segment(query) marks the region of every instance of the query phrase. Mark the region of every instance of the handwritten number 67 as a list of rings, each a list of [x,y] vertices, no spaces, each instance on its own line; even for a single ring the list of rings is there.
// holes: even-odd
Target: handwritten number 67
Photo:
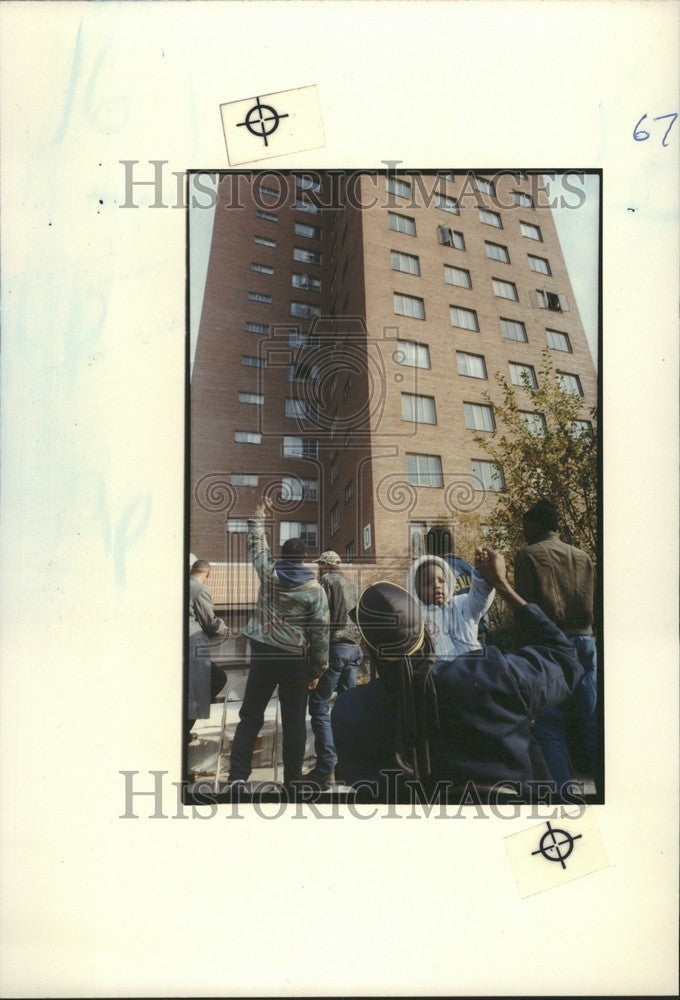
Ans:
[[[650,132],[640,128],[643,121],[648,117],[647,114],[643,114],[633,130],[633,138],[637,141],[641,142],[650,138]],[[667,139],[673,125],[678,117],[678,113],[673,113],[655,117],[651,120],[657,121],[669,118],[672,119],[666,130],[662,140],[662,146],[668,147]]]

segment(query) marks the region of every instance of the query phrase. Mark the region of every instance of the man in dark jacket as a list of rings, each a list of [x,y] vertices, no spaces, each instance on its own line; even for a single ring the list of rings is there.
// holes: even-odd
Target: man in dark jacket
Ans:
[[[527,794],[527,782],[550,781],[550,774],[531,730],[534,717],[569,697],[583,673],[570,641],[538,607],[526,603],[508,584],[503,557],[491,549],[476,549],[475,566],[519,617],[529,643],[516,653],[504,654],[493,646],[444,661],[422,655],[427,642],[412,597],[392,584],[377,584],[363,592],[357,610],[358,623],[380,677],[369,684],[347,692],[336,701],[331,717],[338,758],[337,773],[345,782],[381,781],[381,772],[401,765],[422,778],[422,760],[427,762],[425,778],[430,782],[445,780],[462,789],[469,781],[485,787],[513,781]],[[391,653],[391,637],[407,619],[415,623]],[[425,743],[419,752],[421,771],[408,765],[416,759],[409,749]],[[419,677],[422,698],[412,698]],[[432,704],[422,711],[429,687]]]
[[[328,666],[328,634],[329,614],[326,596],[313,571],[302,565],[307,547],[300,538],[289,539],[282,545],[282,558],[277,560],[270,554],[264,532],[264,516],[270,501],[262,500],[248,523],[247,543],[249,554],[260,580],[258,603],[244,631],[251,644],[251,660],[244,699],[231,751],[229,781],[243,783],[250,775],[255,741],[264,721],[265,708],[278,684],[283,734],[284,783],[290,789],[291,783],[300,779],[306,739],[305,721],[308,690],[313,690]]]
[[[585,673],[569,701],[552,708],[536,720],[536,735],[554,780],[560,785],[570,780],[571,770],[567,742],[567,731],[581,742],[591,777],[597,777],[597,709],[596,648],[593,634],[594,568],[592,560],[584,551],[561,540],[558,533],[558,518],[556,506],[550,500],[540,500],[526,512],[523,519],[524,537],[529,544],[518,552],[515,561],[514,581],[516,590],[525,600],[535,603],[554,621],[570,640]]]
[[[335,690],[339,694],[355,686],[358,669],[363,658],[358,627],[349,618],[349,613],[355,608],[358,598],[356,585],[340,571],[341,559],[335,551],[327,550],[318,558],[319,581],[327,596],[330,616],[329,667],[309,697],[309,708],[315,740],[316,764],[305,776],[305,780],[313,782],[326,789],[334,779],[334,770],[337,757],[334,746],[330,718],[330,699]]]
[[[202,558],[194,561],[191,567],[189,583],[189,666],[187,712],[187,719],[185,723],[185,740],[190,741],[192,728],[197,718],[209,718],[210,706],[225,683],[224,674],[211,661],[211,655],[227,633],[224,621],[215,616],[212,595],[206,584],[210,574],[210,563]]]

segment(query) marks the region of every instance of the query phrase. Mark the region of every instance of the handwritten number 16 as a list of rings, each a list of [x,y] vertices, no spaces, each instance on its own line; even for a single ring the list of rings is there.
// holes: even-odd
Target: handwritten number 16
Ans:
[[[648,116],[644,113],[637,123],[633,131],[633,138],[637,141],[645,141],[650,137],[650,133],[639,127]],[[671,120],[662,140],[662,146],[668,147],[667,139],[671,129],[678,117],[678,113],[673,113],[655,117],[651,120],[655,121],[670,118]]]

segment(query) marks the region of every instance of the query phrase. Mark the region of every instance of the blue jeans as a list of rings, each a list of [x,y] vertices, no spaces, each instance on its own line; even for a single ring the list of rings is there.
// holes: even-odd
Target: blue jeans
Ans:
[[[312,728],[315,738],[316,767],[319,772],[326,774],[333,772],[337,761],[330,720],[330,709],[329,702],[334,690],[340,693],[355,686],[358,668],[363,658],[361,646],[351,643],[331,643],[329,650],[329,667],[319,680],[318,685],[309,695],[309,707]]]
[[[567,746],[566,731],[568,726],[582,742],[591,777],[596,776],[597,764],[597,680],[595,639],[591,636],[571,636],[570,640],[575,648],[578,659],[586,671],[571,697],[561,704],[549,710],[537,719],[535,725],[535,734],[550,772],[559,789],[571,779],[571,770]]]
[[[283,742],[282,751],[285,783],[301,778],[306,738],[305,719],[309,678],[305,656],[293,656],[275,647],[251,640],[252,657],[242,707],[231,750],[229,780],[248,780],[252,767],[252,758],[255,742],[264,722],[265,709],[277,685],[279,690]]]

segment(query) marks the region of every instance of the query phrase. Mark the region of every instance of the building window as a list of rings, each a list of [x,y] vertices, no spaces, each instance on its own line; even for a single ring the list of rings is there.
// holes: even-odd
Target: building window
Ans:
[[[305,198],[298,198],[293,206],[295,210],[313,214],[318,214],[320,210],[319,206]]]
[[[333,456],[330,462],[330,484],[333,485],[337,481],[339,473],[339,457],[337,451]]]
[[[546,423],[543,414],[535,412],[523,411],[519,411],[520,418],[527,430],[532,436],[540,437],[544,437],[546,433]]]
[[[344,435],[343,444],[346,449],[350,444],[352,439],[351,431],[349,428]]]
[[[411,558],[416,560],[426,554],[426,546],[427,522],[411,522],[409,526]]]
[[[510,362],[509,366],[511,381],[513,385],[532,388],[537,388],[537,380],[534,367],[530,365]]]
[[[485,244],[486,256],[491,259],[507,263],[510,263],[510,259],[508,251],[506,247],[492,242],[486,241]]]
[[[464,251],[466,249],[464,236],[461,232],[455,231],[446,226],[438,226],[438,238],[441,245],[448,246]]]
[[[339,527],[339,506],[337,501],[333,506],[330,511],[330,532],[332,536],[338,529]]]
[[[232,474],[230,478],[231,484],[236,486],[257,487],[259,484],[259,476],[250,474]]]
[[[495,196],[495,187],[493,183],[487,179],[475,176],[473,179],[474,185],[478,191],[494,196]]]
[[[393,270],[420,276],[420,268],[419,259],[417,256],[392,250],[391,251],[391,267]]]
[[[243,366],[246,366],[262,368],[266,368],[267,364],[266,359],[259,358],[251,356],[242,356],[242,360],[241,362]]]
[[[457,361],[458,373],[465,376],[486,379],[487,375],[484,356],[463,352],[457,352]]]
[[[245,331],[249,333],[253,333],[267,335],[269,334],[269,325],[251,322],[245,322]]]
[[[317,366],[309,365],[305,363],[301,363],[294,365],[287,366],[287,377],[289,382],[305,382],[316,379],[318,376],[319,370]]]
[[[370,550],[372,542],[371,535],[371,523],[365,525],[363,529],[363,547],[364,551]]]
[[[402,420],[418,423],[436,424],[436,419],[435,402],[433,397],[407,393],[402,393],[401,397],[402,401]]]
[[[297,175],[295,179],[297,188],[298,187],[304,190],[309,190],[318,193],[321,191],[321,181],[310,176],[306,175]]]
[[[411,198],[412,194],[412,187],[411,183],[390,176],[386,176],[386,191],[389,193],[394,194],[400,197]]]
[[[569,311],[569,307],[566,295],[544,290],[536,290],[538,308],[547,309],[553,311],[562,312]]]
[[[442,465],[440,456],[414,453],[406,453],[406,465],[408,482],[414,485],[439,488],[443,487]]]
[[[515,205],[527,208],[533,208],[534,206],[533,200],[530,195],[519,191],[514,191],[512,192]]]
[[[518,294],[516,286],[514,283],[501,280],[496,278],[492,278],[492,283],[494,295],[507,299],[518,301]]]
[[[479,218],[481,222],[497,228],[503,228],[502,223],[501,216],[497,213],[484,209],[479,209]]]
[[[251,270],[257,272],[269,275],[274,275],[274,268],[271,266],[255,262],[251,263]]]
[[[347,502],[352,498],[353,494],[353,480],[350,480],[347,484],[345,488],[344,495],[345,502]]]
[[[318,240],[322,239],[322,232],[321,228],[298,222],[295,222],[294,227],[295,235]]]
[[[227,531],[230,533],[247,533],[247,519],[237,518],[231,518],[227,518]]]
[[[343,401],[346,401],[349,396],[351,389],[351,378],[352,377],[348,376],[344,384],[342,393]]]
[[[264,405],[264,396],[262,395],[246,392],[239,392],[239,397],[238,395],[239,402],[257,405]]]
[[[281,193],[280,190],[276,190],[267,186],[260,184],[259,187],[259,193],[268,196],[278,199]]]
[[[504,489],[504,482],[502,469],[497,463],[481,460],[472,460],[472,472],[479,482],[479,489],[491,491],[500,491]]]
[[[451,326],[474,331],[479,331],[478,321],[476,311],[456,306],[450,306]]]
[[[254,238],[254,242],[259,245],[274,248],[277,246],[276,241],[268,238],[256,235]]]
[[[495,430],[495,425],[492,406],[488,405],[469,403],[465,402],[464,407],[465,424],[468,429],[480,431],[487,431],[491,432]]]
[[[293,287],[306,289],[317,292],[321,291],[321,282],[318,278],[305,274],[297,273],[293,273],[291,277],[291,283]]]
[[[278,223],[278,216],[275,214],[260,210],[256,210],[256,216],[260,219],[274,223]]]
[[[520,230],[522,235],[527,238],[537,241],[542,241],[542,236],[540,228],[536,225],[520,221]]]
[[[569,353],[571,353],[571,347],[569,338],[567,334],[557,331],[549,329],[546,329],[548,346],[553,349]]]
[[[292,538],[300,538],[308,547],[317,547],[318,529],[317,523],[313,522],[281,521],[279,527],[279,545]]]
[[[502,334],[503,338],[523,342],[527,342],[527,338],[526,329],[524,323],[503,318],[500,321]]]
[[[552,274],[548,260],[543,258],[532,255],[528,255],[529,266],[532,271],[550,276]]]
[[[321,265],[322,261],[322,256],[319,252],[296,247],[293,250],[293,259],[296,261],[317,265]]]
[[[234,441],[240,443],[247,443],[260,444],[262,437],[260,433],[254,432],[238,430],[234,432]]]
[[[459,204],[456,198],[443,194],[437,190],[434,197],[434,203],[435,207],[453,214],[460,214]]]
[[[248,293],[248,299],[255,302],[266,303],[268,304],[272,302],[272,296],[270,295],[252,291]]]
[[[416,236],[416,224],[413,218],[404,216],[393,212],[388,212],[388,227],[392,230],[409,235]]]
[[[576,439],[583,436],[593,437],[593,430],[592,423],[587,420],[575,420],[570,422],[568,429],[571,436]]]
[[[307,319],[320,316],[321,312],[320,307],[310,304],[293,301],[290,302],[290,314],[295,317]]]
[[[336,394],[338,382],[337,374],[334,373],[329,384],[329,398],[333,398]]]
[[[318,481],[314,479],[305,479],[295,476],[284,476],[282,479],[282,500],[287,502],[296,501],[315,501],[318,497]]]
[[[346,562],[351,563],[355,557],[354,542],[352,541],[346,545]]]
[[[338,410],[337,406],[332,417],[330,432],[331,439],[335,437],[337,430],[339,421]]]
[[[446,283],[457,286],[470,289],[472,288],[472,284],[469,270],[452,266],[444,264],[444,275]]]
[[[316,459],[318,454],[318,443],[315,438],[291,436],[285,435],[283,442],[283,455],[287,457],[311,459]]]
[[[417,368],[430,369],[430,358],[428,345],[404,340],[397,340],[397,349],[394,353],[393,358],[398,364]]]
[[[289,347],[311,350],[318,350],[320,347],[320,338],[316,337],[311,337],[307,334],[302,332],[296,327],[289,329],[288,342]]]
[[[285,398],[285,416],[288,418],[294,418],[308,420],[314,420],[318,419],[318,410],[309,401],[290,398]]]
[[[394,310],[395,314],[411,318],[415,318],[421,320],[425,320],[425,313],[424,300],[420,298],[406,295],[394,292],[393,296]]]
[[[582,387],[579,376],[575,374],[564,372],[559,372],[557,373],[560,386],[563,392],[570,395],[581,396],[583,395]]]

